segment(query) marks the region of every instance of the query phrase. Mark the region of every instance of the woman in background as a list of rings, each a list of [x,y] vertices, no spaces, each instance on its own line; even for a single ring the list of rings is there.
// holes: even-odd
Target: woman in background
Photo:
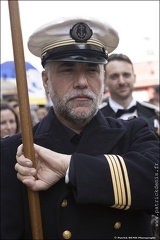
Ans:
[[[2,138],[8,136],[14,135],[14,134],[19,132],[20,127],[18,115],[15,112],[7,103],[2,102],[0,106],[1,117],[0,120],[0,137]]]

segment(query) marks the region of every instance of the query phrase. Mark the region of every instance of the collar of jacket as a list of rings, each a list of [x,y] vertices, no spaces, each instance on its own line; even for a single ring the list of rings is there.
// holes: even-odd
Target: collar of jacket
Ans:
[[[99,111],[96,115],[90,122],[90,123],[85,126],[83,134],[80,141],[76,152],[93,155],[95,155],[109,152],[117,143],[127,131],[125,127],[119,119],[113,119],[109,117],[105,118],[101,112]],[[65,130],[63,126],[59,121],[54,113],[52,106],[47,115],[35,128],[34,133],[34,142],[38,144],[53,150],[68,154],[72,154],[72,149],[71,144]],[[62,148],[63,145],[63,150]]]

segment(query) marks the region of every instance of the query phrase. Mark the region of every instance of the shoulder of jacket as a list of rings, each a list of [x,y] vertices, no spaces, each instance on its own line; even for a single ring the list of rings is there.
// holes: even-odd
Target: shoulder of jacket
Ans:
[[[154,110],[156,112],[160,112],[160,111],[159,107],[147,102],[139,102],[139,104],[147,108]]]
[[[10,137],[10,135],[7,135],[1,138],[3,140]]]
[[[4,145],[6,143],[10,145],[12,148],[12,146],[18,144],[16,143],[20,144],[22,141],[22,136],[20,132],[18,133],[17,133],[13,135],[9,136],[11,135],[7,135],[1,138],[2,142],[4,142]]]
[[[105,101],[101,103],[99,107],[99,109],[101,109],[107,106],[108,104],[109,103]]]

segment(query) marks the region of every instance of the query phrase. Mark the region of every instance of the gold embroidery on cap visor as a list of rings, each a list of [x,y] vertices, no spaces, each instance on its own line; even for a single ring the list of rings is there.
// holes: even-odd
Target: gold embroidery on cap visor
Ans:
[[[79,42],[74,42],[76,41],[70,38],[67,39],[59,40],[58,40],[50,43],[46,46],[42,48],[42,53],[41,57],[43,57],[46,53],[48,51],[52,49],[64,46],[71,45],[80,45],[78,44],[84,45],[82,44],[87,45],[85,44],[93,45],[100,47],[104,49],[105,49],[105,46],[102,42],[94,38],[89,39],[87,42],[88,43],[83,44],[85,43]],[[107,54],[109,53],[105,50],[106,54]]]
[[[43,53],[41,56],[41,61],[43,68],[47,62],[60,61],[66,61],[83,62],[87,62],[99,64],[107,64],[108,54],[105,50],[103,43],[99,41],[96,39],[91,39],[86,43],[81,43],[77,42],[77,44],[74,40],[70,39],[65,39],[67,40],[55,41],[49,44],[42,49]]]

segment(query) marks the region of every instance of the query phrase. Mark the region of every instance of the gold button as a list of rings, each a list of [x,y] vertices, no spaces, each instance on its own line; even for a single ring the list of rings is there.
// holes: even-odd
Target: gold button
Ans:
[[[62,207],[66,207],[68,203],[66,199],[65,198],[61,204]]]
[[[66,239],[70,239],[71,237],[71,232],[69,230],[65,230],[63,233],[63,238]]]
[[[114,225],[114,229],[118,230],[119,229],[121,228],[121,222],[116,222]]]

